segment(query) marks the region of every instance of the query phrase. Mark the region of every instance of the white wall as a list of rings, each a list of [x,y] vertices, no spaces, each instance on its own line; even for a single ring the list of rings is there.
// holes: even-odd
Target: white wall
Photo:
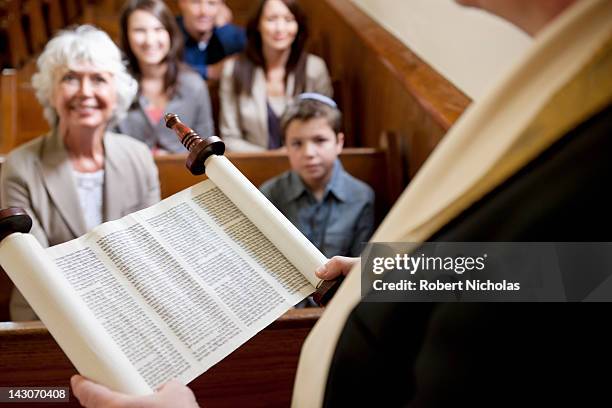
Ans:
[[[531,38],[504,20],[480,10],[459,6],[452,0],[351,0],[369,15],[397,37],[429,64],[473,99],[478,99],[496,78],[525,51],[531,42]]]

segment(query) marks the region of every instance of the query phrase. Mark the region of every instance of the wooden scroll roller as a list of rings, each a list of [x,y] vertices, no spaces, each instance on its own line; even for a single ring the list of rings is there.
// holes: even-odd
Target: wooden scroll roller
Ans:
[[[209,136],[203,139],[198,133],[181,122],[177,114],[168,113],[164,116],[167,128],[174,130],[181,143],[186,147],[189,153],[186,163],[186,166],[193,175],[202,175],[205,171],[205,160],[212,155],[223,155],[225,151],[225,144],[218,136]],[[313,300],[318,304],[323,306],[326,305],[335,293],[342,281],[343,277],[338,279],[327,281],[321,281],[313,295]]]
[[[32,226],[32,220],[24,209],[16,207],[11,207],[0,210],[0,242],[5,238],[10,235],[17,232],[24,233],[28,233]]]
[[[344,279],[344,276],[341,276],[334,280],[321,281],[317,287],[315,293],[313,293],[313,299],[318,305],[325,306],[330,301],[336,292],[340,285]]]
[[[189,154],[186,162],[186,166],[193,175],[200,175],[205,173],[205,160],[212,155],[223,155],[225,151],[225,144],[218,136],[210,136],[203,138],[195,131],[181,122],[177,114],[167,113],[164,117],[166,126],[174,131],[181,142],[189,152]]]

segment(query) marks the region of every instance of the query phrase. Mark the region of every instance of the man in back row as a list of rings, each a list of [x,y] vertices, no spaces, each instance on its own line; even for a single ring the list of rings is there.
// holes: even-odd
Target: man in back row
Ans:
[[[185,62],[198,72],[205,79],[216,76],[210,71],[208,66],[216,63],[233,54],[241,52],[244,48],[246,43],[246,35],[242,28],[230,23],[232,13],[222,0],[179,0],[179,6],[181,14],[177,21],[185,37]]]

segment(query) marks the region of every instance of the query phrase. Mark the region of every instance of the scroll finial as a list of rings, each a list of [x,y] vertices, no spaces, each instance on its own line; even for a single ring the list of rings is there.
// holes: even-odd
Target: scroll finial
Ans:
[[[199,175],[205,173],[205,160],[212,155],[223,155],[225,151],[225,143],[217,136],[209,136],[203,139],[198,133],[181,122],[177,114],[172,113],[168,113],[164,115],[166,126],[174,131],[181,142],[189,151],[189,155],[187,159],[186,166],[194,175]]]
[[[32,226],[32,220],[24,209],[17,207],[10,207],[5,209],[0,210],[0,242],[9,235],[16,232],[27,233],[29,232]]]

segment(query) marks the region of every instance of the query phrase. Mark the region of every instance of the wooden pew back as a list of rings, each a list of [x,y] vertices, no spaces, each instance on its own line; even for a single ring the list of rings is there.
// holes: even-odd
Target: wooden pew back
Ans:
[[[44,47],[48,40],[48,30],[46,21],[43,14],[43,7],[42,0],[23,0],[23,12],[26,17],[27,15],[28,36],[30,45],[30,49],[33,54],[40,52]]]
[[[289,407],[297,364],[301,347],[306,336],[321,314],[321,308],[291,310],[255,336],[226,358],[189,384],[201,406],[212,407],[253,406],[255,401],[257,406],[278,407]],[[41,322],[24,322],[22,323],[0,323],[0,387],[41,386],[68,387],[70,376],[77,372]],[[60,406],[80,406],[72,396],[69,405],[65,404]],[[51,407],[56,406],[52,404],[44,404]]]
[[[42,50],[49,39],[49,35],[53,33],[63,25],[63,19],[60,21],[61,3],[56,0],[5,0],[0,2],[0,30],[8,44],[7,49],[3,50],[8,56],[7,60],[2,61],[4,67],[20,68]]]
[[[469,98],[421,59],[393,35],[361,10],[354,2],[343,0],[301,0],[300,4],[308,14],[311,32],[309,47],[312,51],[325,59],[333,79],[340,83],[339,104],[343,109],[345,128],[349,145],[364,146],[378,146],[378,137],[382,132],[391,131],[405,139],[404,151],[409,167],[405,180],[414,175],[438,142],[470,103]]]
[[[385,184],[386,169],[384,152],[380,149],[370,148],[345,148],[340,155],[340,160],[347,171],[355,177],[367,183],[380,193],[384,193],[386,189]],[[265,181],[290,169],[289,161],[286,153],[274,151],[251,153],[227,152],[226,156],[257,188]],[[160,173],[160,181],[163,199],[204,179],[206,176],[194,176],[185,168],[186,155],[182,154],[156,156],[155,161]]]
[[[5,37],[8,43],[8,47],[9,57],[7,62],[13,67],[19,67],[25,63],[30,56],[30,52],[28,48],[26,33],[23,26],[22,4],[22,0],[8,0],[0,3],[0,30],[2,33],[2,37]]]
[[[384,150],[369,148],[345,148],[340,155],[340,159],[347,172],[372,187],[376,196],[376,215],[377,223],[383,218],[396,197],[390,195],[390,192],[397,191],[399,187],[389,184],[398,179],[388,177],[387,154]],[[290,169],[289,161],[285,153],[273,151],[256,153],[246,153],[228,152],[226,156],[257,188],[266,181]],[[162,198],[165,198],[190,186],[206,178],[205,176],[193,176],[185,167],[186,155],[176,155],[158,156],[155,160],[159,170],[160,185]]]
[[[4,270],[0,266],[0,322],[10,321],[9,307],[12,289],[14,285],[7,275]]]
[[[12,149],[32,139],[45,133],[49,130],[49,125],[44,118],[42,108],[36,98],[33,87],[29,81],[24,80],[25,72],[12,69],[4,69],[1,74],[1,78],[0,93],[2,125],[0,136],[0,153],[7,153]],[[33,64],[29,64],[27,70],[33,70]]]
[[[62,2],[59,0],[44,0],[43,5],[44,13],[49,31],[50,34],[53,35],[63,27],[65,26],[62,6]]]
[[[388,174],[387,158],[388,153],[379,149],[367,148],[345,148],[340,157],[346,171],[372,187],[376,196],[376,217],[377,223],[383,218],[392,203],[390,192],[398,190],[389,183],[396,178]],[[271,151],[259,153],[228,153],[227,156],[232,163],[257,187],[267,180],[282,173],[290,168],[286,154]],[[155,160],[158,167],[162,198],[165,198],[203,180],[206,176],[193,176],[185,167],[186,155],[168,155],[166,156],[158,156]],[[8,309],[12,284],[0,267],[0,321],[7,321],[9,317]],[[4,158],[0,156],[0,170]]]

